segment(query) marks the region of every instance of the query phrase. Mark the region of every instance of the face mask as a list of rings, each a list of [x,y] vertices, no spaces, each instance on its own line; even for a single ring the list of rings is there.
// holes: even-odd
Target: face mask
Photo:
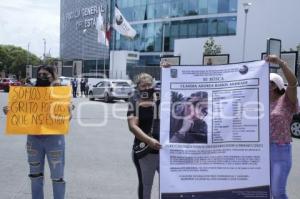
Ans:
[[[154,88],[149,88],[151,89],[140,90],[140,98],[143,99],[152,99],[153,97],[154,92]]]
[[[44,77],[38,77],[36,82],[36,86],[50,86],[51,84],[51,83],[47,77],[46,78]]]

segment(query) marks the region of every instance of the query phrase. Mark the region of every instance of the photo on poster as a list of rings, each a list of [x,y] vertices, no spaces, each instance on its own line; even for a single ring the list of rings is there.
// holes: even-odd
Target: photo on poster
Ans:
[[[208,93],[204,91],[194,91],[189,94],[180,92],[172,91],[171,94],[171,106],[172,114],[170,114],[170,133],[169,135],[170,143],[198,143],[207,144],[208,141],[207,136],[208,126],[205,118],[208,114]]]

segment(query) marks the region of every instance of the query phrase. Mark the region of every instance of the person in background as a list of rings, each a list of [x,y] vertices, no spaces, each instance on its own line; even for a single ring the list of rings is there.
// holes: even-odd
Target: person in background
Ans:
[[[77,92],[78,82],[76,78],[74,78],[71,83],[72,83],[72,89],[73,97],[76,98],[77,96]]]
[[[45,156],[47,156],[52,181],[53,191],[53,195],[54,199],[65,199],[65,192],[66,184],[64,180],[65,153],[65,139],[64,135],[27,135],[27,154],[30,171],[29,176],[31,180],[31,187],[32,199],[44,199],[44,193],[43,189],[44,181],[44,174]],[[37,80],[35,86],[40,87],[60,86],[57,79],[56,69],[51,66],[40,65],[37,71]],[[6,115],[9,111],[9,109],[6,105],[3,110]],[[71,104],[69,109],[71,117],[71,108]]]
[[[82,78],[80,82],[80,86],[81,96],[82,98],[85,94],[86,83],[85,79]]]
[[[88,79],[85,79],[85,96],[88,97],[89,93],[89,88]]]
[[[293,114],[298,111],[297,86],[298,85],[297,78],[289,68],[286,62],[274,55],[269,55],[266,59],[268,62],[279,65],[279,67],[288,83],[285,89],[284,85],[284,81],[280,75],[274,73],[270,73],[270,84],[269,88],[270,102],[270,132],[271,168],[271,183],[272,193],[273,199],[287,199],[288,197],[286,191],[287,182],[289,173],[292,165],[292,154],[291,143],[290,124],[292,120]]]
[[[158,153],[161,146],[159,142],[159,110],[160,100],[156,98],[154,87],[154,82],[152,76],[146,73],[141,73],[137,78],[136,85],[137,83],[137,91],[129,101],[129,106],[127,114],[128,120],[128,124],[129,130],[133,133],[135,137],[133,147],[133,160],[137,170],[138,178],[139,182],[138,189],[138,199],[151,199],[151,192],[154,176],[159,167],[159,155]]]

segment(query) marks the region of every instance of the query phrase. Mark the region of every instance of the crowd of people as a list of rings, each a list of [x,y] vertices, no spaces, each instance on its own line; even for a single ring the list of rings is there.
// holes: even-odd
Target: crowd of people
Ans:
[[[160,99],[154,88],[154,80],[152,76],[146,73],[142,73],[137,76],[136,81],[137,89],[129,102],[127,115],[128,127],[135,137],[133,142],[132,151],[132,159],[137,172],[138,180],[138,199],[150,199],[155,172],[159,172],[159,151],[162,147],[159,138],[159,128],[160,124],[159,113]],[[292,141],[289,129],[293,114],[298,111],[297,87],[298,83],[296,77],[290,70],[286,62],[275,56],[271,55],[266,58],[267,62],[278,64],[283,73],[288,84],[285,88],[282,77],[273,73],[270,74],[270,84],[269,88],[270,102],[270,128],[271,162],[271,186],[273,199],[287,199],[286,189],[288,176],[292,165],[291,142]],[[55,199],[63,199],[65,195],[64,167],[65,163],[65,141],[63,135],[27,135],[27,154],[30,171],[29,176],[31,180],[31,191],[33,199],[43,199],[44,195],[43,190],[45,157],[47,156],[49,163],[53,187],[53,194]],[[174,121],[174,134],[170,135],[171,142],[182,143],[207,143],[207,125],[203,120],[207,113],[207,93],[203,92],[195,92],[186,100],[192,104],[200,102],[202,103],[193,113],[189,106],[182,107],[177,114],[193,114],[188,120]],[[45,66],[40,66],[37,71],[37,79],[36,84],[30,86],[59,86],[56,73],[53,67]],[[73,98],[77,97],[78,88],[79,86],[81,96],[85,96],[87,83],[83,78],[79,83],[75,78],[72,80]],[[3,110],[6,115],[9,111],[9,109],[6,105]],[[161,63],[162,67],[169,67],[168,63]]]

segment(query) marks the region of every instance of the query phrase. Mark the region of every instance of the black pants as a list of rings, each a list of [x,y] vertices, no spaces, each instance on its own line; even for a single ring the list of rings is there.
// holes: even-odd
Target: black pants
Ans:
[[[73,97],[75,97],[76,99],[77,95],[77,87],[73,87],[72,91],[73,89]]]
[[[151,192],[154,178],[156,170],[158,173],[159,171],[159,154],[156,154],[150,153],[140,159],[136,158],[134,154],[132,155],[133,157],[133,161],[137,170],[139,184],[138,185],[138,198],[141,199],[151,199]]]

